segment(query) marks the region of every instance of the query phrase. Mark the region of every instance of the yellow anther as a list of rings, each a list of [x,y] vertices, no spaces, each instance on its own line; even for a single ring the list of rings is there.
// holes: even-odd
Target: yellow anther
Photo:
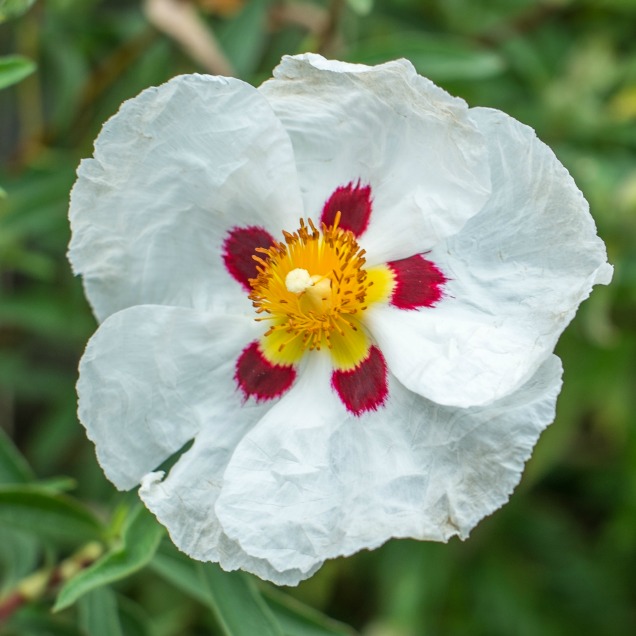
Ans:
[[[363,359],[368,351],[369,343],[365,330],[360,328],[364,312],[370,303],[386,299],[392,280],[388,268],[374,268],[373,277],[364,269],[365,259],[353,233],[339,227],[341,215],[337,213],[332,226],[322,225],[319,231],[311,220],[300,220],[300,226],[294,233],[283,231],[284,242],[276,242],[268,248],[259,248],[253,257],[258,263],[256,278],[250,280],[252,291],[249,296],[259,316],[257,320],[272,321],[261,342],[263,353],[275,363],[288,364],[297,362],[306,350],[329,349],[336,365],[341,368],[351,368]],[[372,299],[367,299],[367,291],[375,281],[371,279],[384,281],[384,294],[374,293]]]

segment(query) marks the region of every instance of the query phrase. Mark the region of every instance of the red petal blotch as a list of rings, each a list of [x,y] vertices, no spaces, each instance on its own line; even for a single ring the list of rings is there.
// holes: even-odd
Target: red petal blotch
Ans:
[[[335,370],[332,375],[332,385],[348,411],[355,415],[360,415],[365,412],[374,411],[384,404],[388,395],[387,366],[383,355],[376,346],[371,346],[367,357],[357,366],[350,370]]]
[[[370,185],[362,186],[359,180],[356,184],[352,182],[335,190],[324,205],[321,217],[321,222],[328,226],[333,226],[337,212],[342,213],[339,226],[352,232],[357,238],[367,229],[372,209],[372,197]]]
[[[257,264],[252,257],[256,252],[257,247],[269,248],[274,242],[273,237],[263,228],[256,226],[236,227],[230,230],[224,242],[223,249],[223,259],[226,267],[231,276],[240,283],[248,291],[252,291],[249,282],[249,278],[255,278],[257,274]]]
[[[296,377],[295,367],[274,364],[267,360],[261,351],[258,342],[254,341],[245,348],[236,362],[235,379],[239,387],[246,399],[253,397],[258,401],[270,400],[279,397],[289,389]]]
[[[416,309],[422,307],[432,307],[443,297],[443,286],[447,280],[443,274],[436,265],[418,254],[404,259],[387,263],[388,267],[392,270],[395,278],[394,288],[390,300],[391,304],[401,309]]]

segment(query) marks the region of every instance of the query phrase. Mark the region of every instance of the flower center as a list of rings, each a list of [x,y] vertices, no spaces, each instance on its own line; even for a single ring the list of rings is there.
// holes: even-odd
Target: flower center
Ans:
[[[339,227],[340,213],[336,213],[333,225],[322,224],[320,231],[309,218],[307,226],[301,218],[299,229],[292,233],[284,232],[284,242],[275,242],[268,248],[257,248],[253,257],[257,262],[257,277],[249,280],[252,290],[249,296],[259,316],[257,320],[271,322],[260,343],[264,353],[273,363],[291,364],[297,361],[306,350],[329,349],[337,367],[350,369],[366,356],[369,345],[361,320],[370,303],[380,299],[370,288],[381,281],[388,290],[390,279],[385,268],[365,269],[365,251],[360,248],[353,233]]]

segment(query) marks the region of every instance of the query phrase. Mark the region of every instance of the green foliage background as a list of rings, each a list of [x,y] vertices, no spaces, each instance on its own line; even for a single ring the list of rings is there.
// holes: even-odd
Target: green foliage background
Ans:
[[[66,261],[68,195],[80,157],[91,155],[93,138],[123,100],[180,73],[202,70],[173,40],[149,24],[140,1],[44,0],[38,2],[0,1],[0,178],[0,267],[0,608],[28,588],[33,600],[20,599],[0,628],[3,635],[175,636],[205,634],[316,636],[353,633],[328,615],[368,636],[507,636],[630,635],[636,633],[636,89],[636,0],[369,0],[288,2],[305,17],[305,25],[290,22],[280,1],[248,0],[231,16],[201,13],[242,79],[259,84],[283,55],[318,49],[336,58],[371,63],[408,56],[422,73],[474,105],[498,107],[535,128],[566,165],[585,194],[616,269],[613,285],[595,290],[557,347],[566,368],[556,421],[543,436],[511,503],[479,525],[467,542],[453,541],[446,545],[394,540],[376,551],[329,563],[316,575],[293,590],[277,590],[244,575],[224,575],[214,566],[197,566],[174,551],[152,518],[129,495],[117,494],[104,478],[75,415],[76,364],[96,324]],[[104,554],[97,564],[78,575],[71,570]]]

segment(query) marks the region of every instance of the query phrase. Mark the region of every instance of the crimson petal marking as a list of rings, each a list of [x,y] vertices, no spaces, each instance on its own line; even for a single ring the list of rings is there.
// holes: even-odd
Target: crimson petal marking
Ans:
[[[388,395],[387,366],[383,355],[376,346],[372,346],[367,357],[358,366],[350,370],[335,370],[332,375],[332,386],[336,391],[347,410],[357,416],[367,411],[375,411],[384,404]]]
[[[329,227],[334,224],[336,213],[340,210],[341,216],[339,226],[352,232],[357,238],[367,229],[372,209],[371,186],[361,186],[359,179],[356,185],[352,182],[335,190],[324,205],[320,221]]]
[[[226,267],[231,276],[241,284],[248,291],[252,291],[248,280],[257,276],[257,264],[252,257],[257,247],[269,248],[274,242],[274,238],[263,228],[256,226],[231,228],[223,244],[223,259]]]
[[[443,286],[448,280],[435,264],[427,260],[422,255],[418,254],[401,260],[387,263],[387,265],[393,272],[395,279],[394,289],[390,300],[391,304],[401,309],[416,309],[422,307],[432,307],[443,297]]]
[[[260,349],[258,342],[254,341],[245,348],[236,362],[235,379],[246,400],[252,396],[258,401],[264,401],[279,397],[289,389],[296,377],[296,370],[291,366],[287,366],[274,364],[266,359]]]

